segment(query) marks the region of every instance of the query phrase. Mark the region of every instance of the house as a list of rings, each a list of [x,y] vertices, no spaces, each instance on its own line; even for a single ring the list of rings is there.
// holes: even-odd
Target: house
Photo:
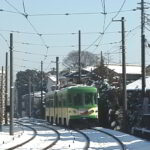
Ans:
[[[117,78],[121,78],[122,76],[122,65],[112,64],[108,64],[110,65],[104,65],[103,69],[101,66],[94,67],[92,66],[87,66],[86,68],[82,68],[81,71],[81,76],[83,84],[87,80],[92,76],[99,77],[96,79],[100,79],[101,77],[106,79],[106,78],[110,80],[110,81],[115,79],[109,79],[112,78],[115,76]],[[141,66],[135,65],[126,65],[126,77],[127,83],[130,83],[140,78],[141,76]],[[75,72],[71,72],[71,73],[66,75],[66,76],[68,79],[68,80],[76,83],[78,81],[79,77],[79,72],[77,71],[73,71]]]
[[[56,76],[54,75],[49,74],[47,78],[47,89],[48,93],[50,91],[52,91],[56,89]]]
[[[129,91],[134,90],[141,91],[142,89],[142,79],[141,78],[127,85],[127,90],[131,90]],[[147,76],[145,79],[146,86],[145,88],[146,92],[148,90],[150,90],[150,76]]]
[[[56,75],[53,75],[49,74],[47,78],[47,90],[48,92],[56,90]],[[64,76],[59,76],[58,88],[59,87],[60,88],[66,85],[67,85],[68,81],[66,77]]]
[[[127,88],[128,95],[132,95],[132,94],[136,95],[134,97],[135,100],[137,96],[139,100],[139,103],[140,101],[142,107],[138,110],[142,111],[140,110],[144,111],[141,113],[147,113],[145,114],[149,113],[150,115],[150,76],[147,76],[145,79],[145,86],[146,84],[145,88],[145,92],[146,90],[144,98],[142,96],[142,80],[141,78],[127,85],[126,90]]]
[[[141,66],[137,65],[128,65],[127,63],[126,68],[126,77],[127,83],[130,83],[140,78],[141,76]],[[110,70],[111,70],[117,74],[121,77],[122,73],[122,65],[112,64],[107,65],[105,66]]]

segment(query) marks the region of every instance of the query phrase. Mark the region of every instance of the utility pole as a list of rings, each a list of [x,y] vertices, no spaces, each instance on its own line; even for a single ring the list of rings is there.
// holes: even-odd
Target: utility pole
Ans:
[[[125,53],[126,55],[125,48],[125,31],[124,20],[125,22],[124,17],[122,17],[121,20],[112,20],[115,21],[120,21],[121,23],[122,37],[122,87],[123,91],[122,89],[123,95],[123,108],[125,112],[127,109],[127,100],[126,85],[126,60]]]
[[[79,29],[78,36],[78,40],[79,44],[78,42],[79,50],[79,55],[78,53],[79,57],[78,63],[80,64],[78,64],[79,68],[79,81],[78,81],[80,85],[81,83],[81,31]]]
[[[144,0],[141,0],[141,61],[142,71],[141,69],[142,73],[142,97],[144,101],[145,93],[145,89],[146,85],[145,78],[145,33],[144,35],[145,30],[144,32],[145,27],[145,23],[144,8],[145,10],[144,5]]]
[[[10,135],[13,135],[14,134],[13,123],[14,111],[14,107],[13,92],[14,87],[13,84],[13,35],[14,34],[10,33]]]
[[[42,114],[44,113],[43,108],[43,61],[41,61],[41,108],[40,106],[41,112],[41,117],[42,119],[44,115]]]
[[[56,88],[58,91],[59,79],[59,57],[56,57]]]
[[[6,62],[5,66],[6,64],[5,69],[5,115],[4,113],[5,117],[5,125],[9,124],[8,123],[8,118],[7,111],[8,105],[7,107],[8,103],[8,52],[6,52]]]
[[[123,87],[123,98],[124,106],[123,104],[124,108],[125,113],[127,110],[127,99],[126,84],[126,57],[125,53],[126,55],[125,48],[125,32],[124,21],[124,17],[122,17],[121,20],[122,28],[121,26],[122,30],[122,73]]]
[[[31,116],[31,77],[29,77],[29,81],[28,85],[29,91],[29,99],[28,103],[29,105],[29,109],[28,114],[29,112],[29,119]]]
[[[3,67],[2,65],[1,76],[1,85],[0,98],[0,131],[2,131],[3,117]]]
[[[121,21],[122,38],[122,85],[123,101],[123,130],[126,131],[126,127],[127,123],[126,120],[127,104],[127,98],[126,83],[126,60],[125,53],[126,55],[125,48],[125,31],[124,20],[125,22],[124,17],[122,17],[121,20],[113,20],[116,21]]]
[[[100,71],[102,71],[101,77],[102,75],[102,79],[104,82],[104,65],[103,52],[101,50],[101,54],[100,58],[101,56],[100,65]]]

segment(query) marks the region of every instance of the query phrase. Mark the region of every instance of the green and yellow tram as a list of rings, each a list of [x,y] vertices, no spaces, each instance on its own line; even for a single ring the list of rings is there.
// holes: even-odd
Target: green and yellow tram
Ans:
[[[53,123],[61,125],[72,126],[74,126],[79,125],[84,123],[93,124],[97,123],[98,117],[97,95],[97,89],[94,87],[88,86],[84,86],[78,85],[80,86],[75,86],[64,88],[63,89],[47,93],[46,96],[46,106],[45,113],[47,121],[51,122],[53,125]]]

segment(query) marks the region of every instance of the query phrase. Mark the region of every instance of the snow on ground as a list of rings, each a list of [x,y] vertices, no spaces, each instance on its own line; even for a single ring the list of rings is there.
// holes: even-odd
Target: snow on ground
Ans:
[[[116,140],[113,138],[103,133],[97,132],[99,131],[91,130],[82,130],[85,134],[86,132],[86,136],[87,134],[89,138],[90,136],[90,146],[89,150],[101,150],[105,149],[110,150],[119,150],[120,148],[120,146],[117,142],[116,144]]]
[[[19,125],[14,124],[14,135],[9,135],[9,126],[3,126],[3,132],[0,132],[0,140],[1,138],[0,142],[1,140],[0,146],[0,150],[4,150],[4,149],[12,147],[25,141],[26,140],[30,139],[32,137],[33,131],[30,129],[26,127],[23,127]]]
[[[108,129],[102,128],[97,128],[105,131],[108,131],[114,135],[122,141],[123,141],[123,142],[126,146],[128,149],[129,150],[150,150],[150,141],[147,141],[137,137],[127,134],[121,132]]]
[[[14,135],[12,136],[9,135],[9,126],[3,126],[3,130],[4,131],[0,132],[0,150],[4,150],[7,148],[11,147],[11,146],[26,140],[29,139],[32,133],[28,134],[26,133],[29,133],[29,129],[25,128],[27,127],[22,128],[21,126],[14,124]],[[65,150],[70,150],[74,149],[78,150],[84,147],[85,143],[85,140],[82,135],[73,131],[72,130],[68,131],[64,129],[58,128],[58,132],[62,133],[61,134],[61,136],[60,140],[57,145],[56,145],[51,149],[60,150],[58,149]],[[108,131],[120,139],[125,144],[128,149],[129,150],[150,150],[150,142],[124,133],[108,129],[98,127],[98,129]],[[98,135],[99,134],[89,133],[88,134],[88,136],[90,136],[91,143],[90,144],[90,150],[94,149],[95,150],[113,150],[117,148],[117,144],[115,144],[113,140],[108,141],[107,136],[108,135],[102,134],[100,138]],[[39,145],[39,142],[33,144],[31,149],[38,150],[37,145]],[[44,133],[45,128],[43,126],[43,131],[41,131],[43,135],[43,136],[47,136],[47,133]],[[28,145],[29,147],[28,148],[22,147],[29,150],[30,144]],[[17,148],[20,150],[22,150],[22,148]],[[100,146],[101,146],[101,148],[97,148]],[[88,131],[88,130],[86,131],[87,133]],[[50,133],[49,137],[51,135]],[[53,138],[55,137],[50,137]],[[34,146],[35,144],[35,148]]]

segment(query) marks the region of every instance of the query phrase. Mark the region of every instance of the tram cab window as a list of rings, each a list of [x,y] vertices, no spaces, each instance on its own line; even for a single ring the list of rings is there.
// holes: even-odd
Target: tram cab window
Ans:
[[[83,98],[82,94],[74,94],[73,99],[74,105],[77,106],[83,105]]]
[[[85,96],[85,104],[88,105],[93,104],[93,94],[91,93],[86,93]]]
[[[98,104],[97,95],[98,94],[94,94],[94,100],[95,104]]]
[[[72,104],[72,97],[69,93],[68,98],[68,106],[71,106]]]
[[[85,105],[90,105],[97,104],[96,95],[97,94],[90,93],[86,93],[85,96]]]

